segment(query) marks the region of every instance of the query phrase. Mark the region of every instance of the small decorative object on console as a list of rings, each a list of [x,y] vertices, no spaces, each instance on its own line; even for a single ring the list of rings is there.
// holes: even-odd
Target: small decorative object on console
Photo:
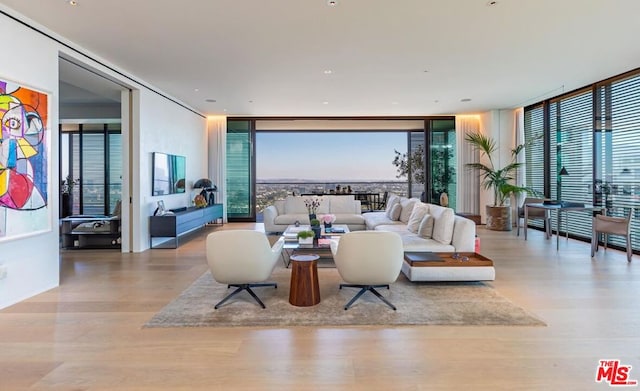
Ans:
[[[203,195],[199,194],[197,195],[196,195],[194,199],[194,203],[197,208],[203,208],[207,206],[208,205],[207,201]]]

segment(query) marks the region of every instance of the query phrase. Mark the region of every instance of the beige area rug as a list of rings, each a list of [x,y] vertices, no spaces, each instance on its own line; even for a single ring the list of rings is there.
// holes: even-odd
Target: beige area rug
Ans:
[[[338,289],[341,280],[336,268],[319,268],[319,277],[321,292],[321,303],[311,307],[294,307],[288,301],[291,270],[278,267],[272,275],[271,281],[278,283],[278,288],[255,288],[254,292],[265,302],[266,309],[262,309],[246,292],[240,293],[216,311],[213,306],[234,289],[213,281],[210,273],[206,272],[172,302],[165,307],[148,322],[144,327],[233,327],[242,326],[257,327],[380,325],[499,325],[522,326],[547,326],[543,322],[508,300],[487,284],[481,283],[411,283],[402,273],[390,290],[380,289],[381,294],[398,307],[395,312],[368,291],[347,311],[342,308],[359,290],[353,288]]]

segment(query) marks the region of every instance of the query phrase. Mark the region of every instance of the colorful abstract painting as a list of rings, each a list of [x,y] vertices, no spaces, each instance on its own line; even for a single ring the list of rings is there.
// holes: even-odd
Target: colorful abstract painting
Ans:
[[[50,229],[50,221],[47,190],[48,184],[47,137],[48,131],[48,95],[7,81],[0,80],[0,124],[1,128],[0,143],[0,239],[35,233]]]

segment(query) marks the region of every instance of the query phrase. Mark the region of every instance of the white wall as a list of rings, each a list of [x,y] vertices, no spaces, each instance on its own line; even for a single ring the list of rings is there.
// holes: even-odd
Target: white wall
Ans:
[[[494,110],[480,114],[480,128],[482,133],[495,139],[498,143],[499,151],[494,157],[494,165],[499,168],[511,162],[511,150],[516,146],[515,121],[515,114],[516,110],[510,109],[503,109],[501,110]],[[493,192],[482,189],[480,191],[480,206],[482,221],[486,221],[486,212],[485,205],[493,205],[494,199]]]
[[[59,179],[57,169],[49,171],[48,211],[51,217],[51,232],[15,240],[0,240],[0,263],[7,268],[7,277],[0,281],[0,309],[58,285],[59,281],[58,216],[59,200],[57,196]],[[10,37],[10,43],[4,52],[13,54],[10,60],[7,56],[0,67],[0,79],[13,81],[38,90],[51,93],[49,107],[49,132],[46,136],[49,146],[48,162],[57,168],[58,153],[58,52],[56,47],[47,39],[18,24],[0,14],[0,37]]]
[[[132,112],[130,129],[128,113],[122,112],[124,142],[123,147],[125,168],[131,160],[131,169],[123,172],[123,208],[127,208],[126,199],[132,195],[131,218],[127,226],[123,228],[123,236],[132,231],[134,238],[130,247],[132,251],[143,251],[149,247],[148,229],[149,217],[153,212],[157,199],[163,198],[167,207],[172,208],[189,205],[193,194],[191,187],[195,180],[207,176],[207,142],[206,119],[122,76],[122,69],[117,73],[103,65],[116,69],[112,64],[75,45],[71,45],[101,62],[98,63],[0,14],[0,36],[11,37],[11,47],[19,49],[10,61],[4,61],[0,71],[0,78],[18,82],[30,87],[51,93],[49,117],[50,125],[49,139],[50,143],[49,167],[50,176],[49,203],[52,225],[50,232],[29,237],[0,242],[0,265],[7,268],[7,278],[0,280],[0,309],[57,286],[59,282],[58,182],[58,129],[59,115],[58,92],[59,74],[58,69],[59,55],[75,59],[98,70],[132,89]],[[187,194],[162,197],[151,197],[151,154],[153,150],[187,156]],[[63,38],[39,26],[35,26],[64,42]],[[127,211],[123,209],[123,223],[127,218]],[[127,154],[131,147],[131,159]],[[123,99],[123,103],[128,103],[128,99]]]
[[[207,124],[206,119],[146,89],[141,89],[134,94],[134,111],[140,114],[133,117],[133,128],[140,130],[134,134],[134,145],[140,145],[134,150],[133,163],[133,172],[139,176],[137,181],[134,181],[133,198],[133,224],[140,228],[133,231],[133,251],[138,252],[149,248],[149,218],[153,213],[159,200],[163,200],[167,209],[190,206],[194,196],[193,183],[198,179],[208,177]],[[152,152],[160,152],[184,156],[186,157],[187,172],[186,193],[152,197]]]

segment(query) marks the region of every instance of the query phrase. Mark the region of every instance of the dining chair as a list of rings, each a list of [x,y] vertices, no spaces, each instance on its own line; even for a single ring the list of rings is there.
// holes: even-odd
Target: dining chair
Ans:
[[[545,209],[535,208],[529,208],[528,213],[528,220],[543,220],[545,233],[545,238],[547,239],[551,237],[551,219],[549,210]],[[519,236],[521,224],[520,223],[521,219],[524,219],[525,215],[525,206],[528,204],[539,203],[543,203],[544,199],[540,198],[536,198],[526,197],[521,206],[518,207],[518,212],[516,226],[517,224],[517,236]]]
[[[592,222],[591,256],[594,257],[599,248],[599,243],[600,233],[604,234],[604,238],[603,242],[605,250],[607,250],[608,234],[624,236],[626,240],[626,247],[627,261],[631,262],[633,252],[632,252],[630,223],[632,214],[628,213],[625,217],[620,217],[608,216],[599,214],[593,217]]]

